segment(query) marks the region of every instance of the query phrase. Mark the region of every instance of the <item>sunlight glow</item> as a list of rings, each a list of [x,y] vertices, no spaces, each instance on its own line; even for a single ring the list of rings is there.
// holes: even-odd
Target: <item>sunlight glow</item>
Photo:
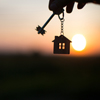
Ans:
[[[80,34],[77,34],[73,36],[72,41],[72,45],[74,49],[78,51],[82,51],[86,46],[86,40],[84,36]]]

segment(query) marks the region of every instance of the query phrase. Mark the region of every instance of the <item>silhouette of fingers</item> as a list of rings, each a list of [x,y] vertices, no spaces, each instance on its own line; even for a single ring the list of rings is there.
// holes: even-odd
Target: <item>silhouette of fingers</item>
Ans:
[[[75,1],[74,3],[74,1],[70,3],[66,6],[66,11],[67,13],[71,13],[73,9]]]
[[[80,9],[81,9],[85,6],[87,2],[83,3],[78,1],[79,0],[49,0],[49,9],[53,11],[56,11],[57,9],[61,9],[66,6],[66,11],[67,13],[71,13],[73,9],[75,1],[78,2],[77,8]]]

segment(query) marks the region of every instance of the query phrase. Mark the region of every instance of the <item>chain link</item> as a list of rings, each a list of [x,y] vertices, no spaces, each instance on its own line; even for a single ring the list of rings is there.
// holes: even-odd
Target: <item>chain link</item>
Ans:
[[[62,19],[59,14],[58,16],[61,22],[61,31],[60,35],[64,35],[64,12],[62,14]]]
[[[61,31],[60,35],[64,35],[64,20],[65,19],[61,20]]]

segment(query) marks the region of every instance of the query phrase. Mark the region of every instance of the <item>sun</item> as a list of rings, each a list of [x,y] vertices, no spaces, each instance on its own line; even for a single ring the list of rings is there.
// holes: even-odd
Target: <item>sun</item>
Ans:
[[[72,41],[72,45],[74,49],[78,51],[82,51],[86,46],[86,40],[84,36],[80,34],[77,34],[73,36]]]

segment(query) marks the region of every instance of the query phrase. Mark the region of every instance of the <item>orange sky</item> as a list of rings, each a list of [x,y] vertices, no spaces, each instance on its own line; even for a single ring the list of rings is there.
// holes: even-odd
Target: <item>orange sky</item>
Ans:
[[[38,25],[42,26],[52,13],[52,12],[48,10],[48,0],[32,0],[24,0],[24,3],[23,0],[8,0],[0,0],[0,51],[5,51],[10,52],[14,51],[15,52],[22,52],[39,51],[43,53],[44,54],[53,54],[53,45],[52,40],[53,40],[55,35],[59,36],[60,34],[60,24],[61,24],[57,16],[55,16],[47,26],[46,28],[45,28],[47,32],[46,33],[44,36],[40,35],[38,35],[35,29]],[[86,39],[87,45],[86,43],[86,48],[82,51],[78,52],[73,49],[72,44],[70,49],[71,54],[69,55],[76,55],[74,56],[80,55],[84,56],[89,55],[94,55],[99,54],[100,56],[100,45],[99,41],[100,35],[100,5],[88,4],[81,10],[78,10],[76,7],[77,4],[75,4],[73,12],[70,14],[65,13],[64,33],[66,33],[64,35],[71,40],[74,35],[77,34],[82,34]]]

